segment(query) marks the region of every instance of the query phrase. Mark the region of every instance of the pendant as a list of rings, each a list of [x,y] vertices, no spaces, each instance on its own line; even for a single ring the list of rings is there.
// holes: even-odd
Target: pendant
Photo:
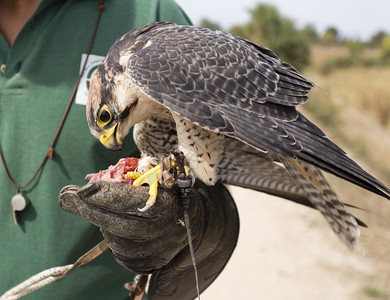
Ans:
[[[28,204],[28,200],[27,199],[22,193],[23,192],[19,192],[13,196],[11,200],[11,202],[13,213],[14,222],[16,225],[19,224],[18,216],[18,212],[20,212],[24,210]]]

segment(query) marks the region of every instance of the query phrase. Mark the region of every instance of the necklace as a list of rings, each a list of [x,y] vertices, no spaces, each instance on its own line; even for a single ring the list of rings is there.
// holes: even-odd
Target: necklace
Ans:
[[[10,174],[1,149],[1,144],[0,147],[0,158],[5,170],[6,175],[13,186],[17,188],[17,193],[12,197],[11,202],[12,209],[13,213],[14,223],[19,225],[18,213],[26,208],[29,202],[27,198],[23,194],[23,189],[30,185],[35,179],[45,164],[48,159],[52,159],[54,155],[55,151],[55,146],[69,112],[78,88],[81,79],[85,69],[96,35],[97,30],[104,7],[104,0],[99,0],[99,4],[97,8],[98,14],[95,25],[88,48],[87,55],[77,81],[74,88],[63,116],[60,122],[59,126],[49,147],[49,148],[42,161],[33,175],[25,184],[18,184],[15,182]]]

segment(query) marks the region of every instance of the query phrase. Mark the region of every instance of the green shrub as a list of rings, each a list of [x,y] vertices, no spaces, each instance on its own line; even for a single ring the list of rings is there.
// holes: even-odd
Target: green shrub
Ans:
[[[310,50],[308,38],[305,32],[297,30],[294,23],[290,20],[281,16],[277,10],[277,9],[269,5],[260,4],[250,11],[251,15],[251,19],[248,24],[231,28],[231,33],[245,38],[269,48],[275,52],[281,59],[289,63],[298,69],[302,70],[305,67],[310,63]]]

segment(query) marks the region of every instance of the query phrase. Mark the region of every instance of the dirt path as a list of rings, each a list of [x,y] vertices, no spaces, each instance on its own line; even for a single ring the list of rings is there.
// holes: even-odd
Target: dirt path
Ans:
[[[239,210],[241,226],[239,239],[237,247],[229,263],[221,275],[202,296],[202,300],[221,299],[292,299],[390,299],[390,265],[382,262],[387,262],[390,256],[390,243],[376,243],[373,238],[378,239],[378,229],[364,229],[362,233],[362,247],[369,250],[365,253],[351,252],[341,243],[320,214],[316,211],[285,200],[245,189],[233,187],[231,191]],[[377,244],[382,249],[376,249]]]

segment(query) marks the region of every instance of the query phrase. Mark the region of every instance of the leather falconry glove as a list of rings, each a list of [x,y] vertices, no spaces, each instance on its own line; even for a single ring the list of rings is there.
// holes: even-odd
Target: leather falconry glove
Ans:
[[[150,281],[148,293],[148,299],[193,299],[197,296],[195,281],[195,277],[189,249],[186,229],[183,223],[183,207],[179,200],[177,185],[170,189],[159,188],[157,201],[153,208],[143,213],[139,212],[138,208],[143,207],[148,195],[148,187],[98,181],[86,185],[82,187],[74,186],[67,186],[62,189],[59,196],[59,204],[65,210],[87,220],[100,228],[107,243],[115,259],[127,269],[139,274],[152,274]],[[229,259],[236,245],[239,229],[239,222],[237,210],[233,199],[225,187],[221,183],[209,188],[198,180],[193,188],[189,211],[192,235],[199,280],[199,287],[201,292],[207,288],[221,272]]]

